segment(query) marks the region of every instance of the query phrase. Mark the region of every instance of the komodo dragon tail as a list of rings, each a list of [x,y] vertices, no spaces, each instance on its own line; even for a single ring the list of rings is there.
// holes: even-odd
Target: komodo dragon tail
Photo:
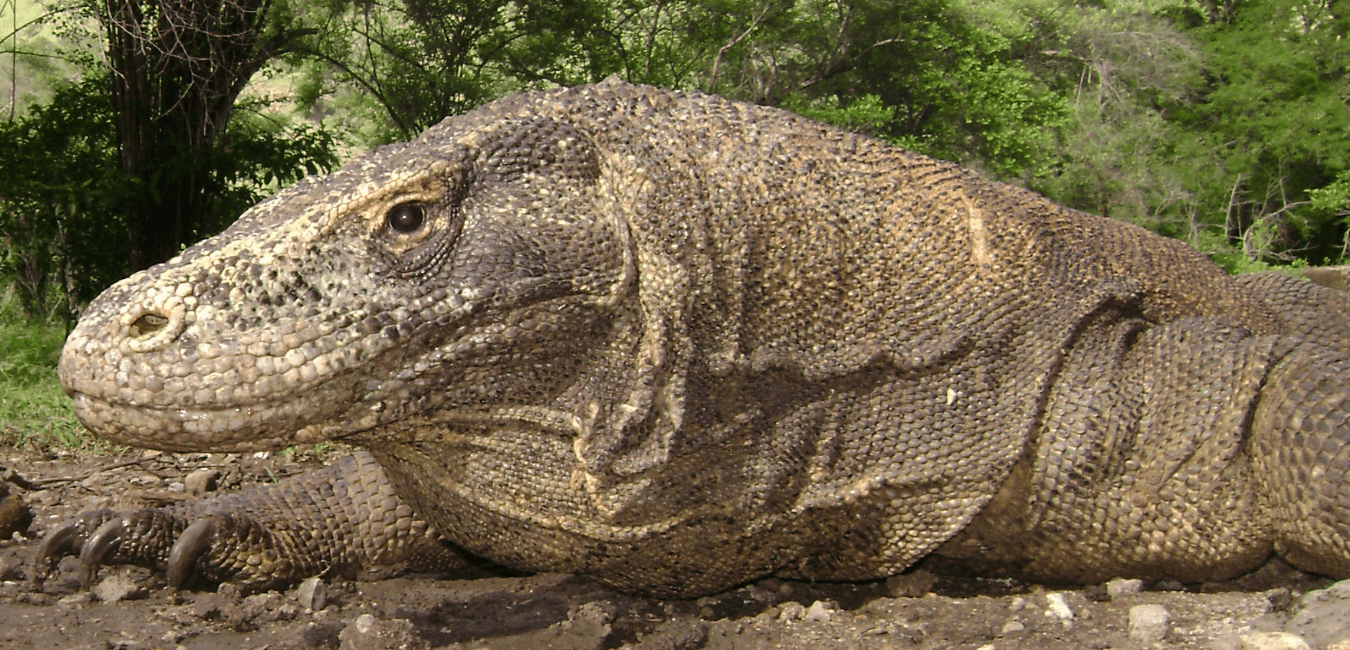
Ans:
[[[1260,494],[1266,500],[1274,538],[1275,550],[1291,563],[1302,569],[1341,578],[1350,578],[1350,481],[1345,480],[1350,470],[1350,362],[1344,354],[1316,346],[1303,346],[1288,355],[1270,374],[1254,416],[1251,440],[1253,461]]]
[[[1271,307],[1290,332],[1303,342],[1271,370],[1254,413],[1249,444],[1260,497],[1265,500],[1276,551],[1298,568],[1341,578],[1350,576],[1350,471],[1350,294],[1329,289],[1279,273],[1242,276],[1237,279]]]

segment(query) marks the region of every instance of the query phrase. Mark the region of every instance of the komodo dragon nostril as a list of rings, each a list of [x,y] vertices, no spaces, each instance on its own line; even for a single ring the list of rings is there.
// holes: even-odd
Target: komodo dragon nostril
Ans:
[[[133,339],[138,339],[147,337],[163,329],[170,319],[166,316],[151,312],[142,315],[133,321],[128,332],[128,336]]]

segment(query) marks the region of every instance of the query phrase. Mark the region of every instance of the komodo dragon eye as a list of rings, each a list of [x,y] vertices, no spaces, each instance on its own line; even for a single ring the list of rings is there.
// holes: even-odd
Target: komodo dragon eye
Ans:
[[[424,225],[425,213],[423,207],[416,203],[402,203],[391,208],[386,215],[386,221],[389,227],[398,232],[408,234],[416,231]]]

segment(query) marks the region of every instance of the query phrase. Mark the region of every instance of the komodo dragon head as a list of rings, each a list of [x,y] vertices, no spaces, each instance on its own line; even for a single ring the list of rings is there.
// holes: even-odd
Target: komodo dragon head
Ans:
[[[249,450],[327,439],[378,426],[436,406],[523,402],[546,381],[534,369],[550,366],[565,372],[569,362],[610,335],[603,314],[630,282],[632,261],[617,195],[609,190],[625,172],[622,161],[604,159],[588,136],[560,119],[532,114],[518,103],[448,120],[412,142],[379,148],[325,177],[301,182],[251,209],[221,235],[191,247],[176,258],[120,282],[93,302],[67,342],[59,372],[80,419],[105,437],[125,444],[174,450]]]

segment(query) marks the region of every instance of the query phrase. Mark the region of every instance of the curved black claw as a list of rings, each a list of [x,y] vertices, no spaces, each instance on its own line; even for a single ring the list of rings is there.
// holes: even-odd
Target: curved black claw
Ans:
[[[116,517],[105,522],[97,528],[82,545],[79,556],[80,564],[79,575],[81,586],[86,589],[91,586],[98,569],[103,563],[108,554],[120,545],[125,526],[122,518]]]
[[[41,591],[46,578],[62,557],[76,554],[77,550],[83,556],[85,543],[92,533],[109,521],[117,519],[116,514],[107,509],[85,513],[74,519],[63,523],[47,533],[39,544],[33,556],[29,573],[30,590]]]
[[[182,532],[175,542],[169,554],[166,578],[170,588],[176,590],[181,589],[194,570],[198,561],[208,550],[216,533],[217,521],[215,517],[206,517],[195,522]]]

